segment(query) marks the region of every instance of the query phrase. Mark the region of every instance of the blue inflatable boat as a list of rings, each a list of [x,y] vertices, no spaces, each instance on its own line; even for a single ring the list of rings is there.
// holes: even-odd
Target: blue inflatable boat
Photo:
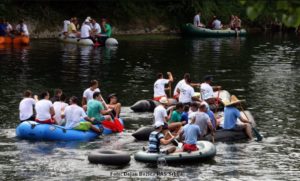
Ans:
[[[34,121],[24,121],[18,125],[16,129],[16,133],[17,137],[21,139],[34,140],[56,141],[86,141],[94,139],[99,135],[92,131],[82,131],[71,129],[67,129],[62,126],[56,125],[44,124],[40,124]],[[106,135],[113,133],[112,130],[108,129],[109,128],[104,127],[103,134]],[[124,124],[122,119],[119,119],[122,124]]]

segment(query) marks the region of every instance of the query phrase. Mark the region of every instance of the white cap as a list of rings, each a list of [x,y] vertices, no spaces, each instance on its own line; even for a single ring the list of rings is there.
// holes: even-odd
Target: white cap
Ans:
[[[155,128],[159,128],[159,127],[164,125],[164,123],[160,122],[155,122],[154,126]]]

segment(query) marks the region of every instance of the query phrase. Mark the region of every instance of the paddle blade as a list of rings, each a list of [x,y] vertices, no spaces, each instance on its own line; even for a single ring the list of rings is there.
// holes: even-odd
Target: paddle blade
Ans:
[[[252,131],[253,131],[257,139],[257,141],[262,141],[263,137],[262,137],[256,128],[252,127]]]

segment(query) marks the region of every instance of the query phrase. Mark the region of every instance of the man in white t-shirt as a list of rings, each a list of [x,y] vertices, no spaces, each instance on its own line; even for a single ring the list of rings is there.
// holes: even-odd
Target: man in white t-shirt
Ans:
[[[58,98],[59,100],[54,101],[53,106],[55,112],[54,119],[55,119],[57,124],[59,125],[63,125],[65,124],[65,120],[63,120],[61,116],[64,114],[65,108],[69,105],[65,102],[66,100],[66,96],[63,94],[61,94]]]
[[[212,29],[217,30],[218,30],[222,29],[223,25],[222,26],[220,19],[219,21],[215,15],[213,18],[212,27]]]
[[[158,101],[163,97],[167,97],[166,92],[165,94],[165,90],[170,90],[169,89],[170,87],[166,89],[165,89],[165,85],[173,82],[173,77],[171,73],[172,72],[167,72],[168,78],[169,79],[164,79],[162,73],[158,73],[157,78],[158,76],[158,78],[154,84],[154,95],[153,100]]]
[[[188,104],[192,102],[192,99],[194,95],[195,94],[194,89],[190,84],[191,83],[191,79],[187,79],[182,85],[178,91],[180,92],[179,98],[179,102],[183,103],[184,104]]]
[[[185,83],[186,79],[190,79],[190,74],[189,73],[185,73],[184,76],[184,78],[177,83],[174,89],[173,96],[174,99],[178,99],[180,92],[177,91],[180,91],[180,89],[183,83]]]
[[[63,23],[63,30],[62,31],[65,36],[68,34],[68,27],[70,24],[72,20],[72,18],[69,20],[64,20]]]
[[[221,87],[222,86],[216,86],[212,87],[211,84],[213,80],[213,77],[210,75],[206,75],[204,78],[204,82],[200,85],[201,95],[202,100],[206,101],[209,104],[214,104],[216,100],[214,97],[214,90],[216,90],[220,91]]]
[[[29,36],[29,32],[27,26],[24,22],[24,20],[20,20],[19,24],[16,26],[16,30],[18,34],[25,36]]]
[[[168,121],[171,117],[173,110],[173,109],[170,110],[170,114],[168,116],[166,109],[168,105],[168,99],[166,97],[162,97],[159,101],[161,104],[157,106],[154,110],[153,116],[154,114],[154,124],[158,124],[159,123],[163,124],[163,133],[166,137],[168,135],[167,133],[169,132],[168,127]]]
[[[86,114],[84,110],[79,106],[78,105],[78,98],[74,96],[73,95],[70,99],[70,105],[65,108],[64,116],[63,114],[62,117],[65,118],[66,122],[65,128],[70,129],[74,129],[84,131],[92,130],[99,134],[101,134],[103,130],[104,129],[98,129],[97,127],[93,126],[91,122],[95,121],[94,120],[94,118],[89,118]],[[81,121],[82,119],[87,120],[85,121]]]
[[[81,29],[81,39],[91,39],[91,35],[90,34],[92,30],[90,25],[90,21],[89,20],[85,20],[85,21],[82,26]]]
[[[194,22],[193,20],[194,26],[199,27],[206,27],[201,23],[200,19],[201,21],[201,12],[198,12],[194,17]]]
[[[31,120],[35,120],[35,116],[33,110],[35,104],[37,100],[36,98],[36,100],[32,98],[32,92],[30,90],[26,90],[23,95],[24,95],[24,97],[20,103],[19,106],[19,118],[21,122],[24,121]]]
[[[56,124],[55,118],[54,120],[53,117],[55,114],[55,113],[52,102],[49,100],[50,94],[49,96],[49,92],[42,92],[40,96],[41,99],[36,103],[35,107],[36,113],[36,117],[35,121],[39,123],[46,124]]]
[[[93,99],[93,94],[96,92],[100,92],[100,89],[98,88],[99,84],[97,80],[92,80],[90,83],[90,87],[86,89],[83,93],[82,102],[82,106],[86,105],[88,101]]]

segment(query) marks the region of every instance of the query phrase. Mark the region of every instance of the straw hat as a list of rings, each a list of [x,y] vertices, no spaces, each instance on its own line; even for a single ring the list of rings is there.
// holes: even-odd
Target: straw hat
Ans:
[[[163,104],[168,104],[168,99],[165,97],[161,97],[163,98],[160,98],[159,102]]]
[[[233,94],[230,98],[230,102],[229,100],[224,100],[223,102],[225,106],[229,106],[237,104],[243,102],[245,102],[245,100],[240,100],[234,95]]]

